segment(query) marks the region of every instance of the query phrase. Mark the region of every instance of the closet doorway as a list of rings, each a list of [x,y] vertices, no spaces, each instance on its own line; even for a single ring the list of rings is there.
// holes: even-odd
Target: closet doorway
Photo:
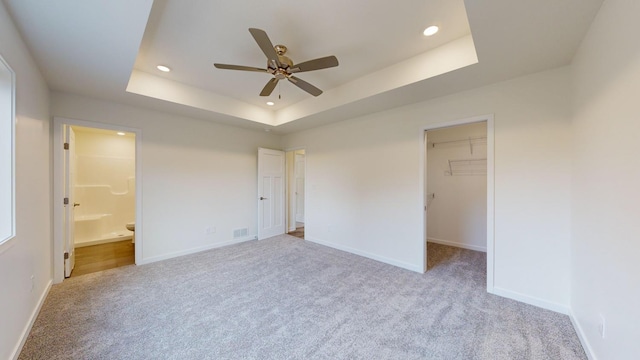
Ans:
[[[493,159],[493,117],[487,116],[435,125],[424,129],[424,219],[425,271],[447,260],[446,257],[428,256],[429,250],[437,249],[439,254],[446,253],[455,254],[453,247],[486,253],[487,269],[487,290],[493,289],[493,217],[494,207],[493,198],[494,194]]]
[[[304,239],[305,217],[305,188],[306,166],[306,154],[305,149],[298,149],[286,152],[287,186],[287,231],[289,235],[295,236]]]

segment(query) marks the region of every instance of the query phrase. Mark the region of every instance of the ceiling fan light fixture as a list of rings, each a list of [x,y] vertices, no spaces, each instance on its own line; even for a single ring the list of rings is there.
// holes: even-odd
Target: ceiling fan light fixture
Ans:
[[[157,65],[157,69],[163,72],[170,72],[171,70],[170,68],[164,65]]]
[[[273,75],[261,91],[259,96],[270,96],[272,92],[281,80],[287,80],[302,90],[314,96],[318,96],[322,94],[322,90],[307,82],[295,76],[292,74],[329,68],[339,66],[336,56],[328,56],[307,61],[294,65],[293,61],[285,55],[287,48],[283,45],[278,45],[274,46],[265,31],[257,28],[250,28],[249,31],[264,54],[267,58],[267,69],[237,65],[214,63],[214,66],[219,69],[235,70],[259,72],[267,73]]]
[[[434,25],[428,27],[423,31],[423,35],[426,36],[431,36],[435,34],[439,31],[439,27]]]

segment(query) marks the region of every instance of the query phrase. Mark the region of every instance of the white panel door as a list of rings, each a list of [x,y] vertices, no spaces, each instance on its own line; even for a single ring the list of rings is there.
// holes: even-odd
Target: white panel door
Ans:
[[[76,156],[75,151],[75,135],[70,126],[65,125],[65,142],[68,146],[65,145],[64,157],[65,165],[65,197],[67,200],[67,204],[65,204],[64,245],[65,256],[64,265],[65,277],[69,277],[75,265],[75,252],[74,235],[75,231],[74,212],[75,207],[79,205],[75,203]]]
[[[282,234],[285,232],[285,161],[285,154],[283,151],[259,148],[258,153],[258,238],[259,240]]]

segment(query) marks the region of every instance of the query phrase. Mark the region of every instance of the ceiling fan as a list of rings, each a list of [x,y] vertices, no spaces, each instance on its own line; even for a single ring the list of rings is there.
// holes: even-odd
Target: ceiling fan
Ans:
[[[334,56],[329,56],[303,62],[294,65],[291,59],[284,55],[288,49],[283,45],[273,45],[265,31],[260,29],[250,28],[249,31],[267,58],[267,69],[245,66],[214,63],[215,68],[222,69],[248,71],[261,72],[268,73],[274,76],[265,86],[262,90],[259,96],[269,96],[275,88],[280,80],[286,79],[301,89],[314,96],[318,96],[322,94],[322,90],[295,76],[293,74],[297,73],[318,70],[338,66],[338,59]]]

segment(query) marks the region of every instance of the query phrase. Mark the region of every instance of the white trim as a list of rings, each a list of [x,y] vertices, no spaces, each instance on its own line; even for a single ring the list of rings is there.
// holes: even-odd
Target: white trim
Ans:
[[[21,352],[30,332],[50,290],[53,282],[49,280],[46,286],[44,291],[39,298],[36,306],[32,312],[30,316],[29,320],[20,337],[20,341],[14,349],[10,359],[17,360]]]
[[[329,242],[319,239],[315,238],[305,237],[305,240],[318,244],[364,257],[384,263],[402,268],[419,273],[423,273],[422,268],[414,264],[408,263],[401,261],[360,250],[346,246]]]
[[[493,291],[495,280],[495,193],[495,140],[494,115],[487,115],[487,191],[487,264],[487,292]]]
[[[64,279],[64,261],[62,255],[64,251],[63,226],[63,216],[64,208],[62,204],[64,196],[64,185],[63,148],[63,125],[80,126],[85,127],[128,132],[135,134],[135,173],[136,179],[135,184],[136,220],[135,263],[141,263],[143,256],[143,228],[142,224],[143,218],[143,191],[142,186],[143,182],[142,145],[142,129],[133,128],[117,125],[81,120],[58,117],[54,117],[53,122],[53,283],[61,283]]]
[[[589,343],[582,327],[581,327],[572,310],[570,309],[569,313],[569,317],[580,341],[585,352],[589,360],[598,360],[592,348]]]
[[[486,247],[474,245],[466,244],[454,241],[434,238],[429,238],[428,236],[427,241],[430,242],[445,245],[455,247],[471,250],[483,252],[487,251]]]
[[[287,152],[288,152],[300,150],[305,150],[305,156],[306,154],[306,146],[297,146],[299,147],[286,148],[282,151]]]
[[[570,311],[569,306],[545,300],[509,290],[504,289],[499,287],[494,287],[491,293],[495,295],[507,298],[552,311],[560,313],[565,315],[569,315]]]
[[[0,64],[4,65],[4,66],[10,75],[11,88],[10,115],[10,172],[10,180],[11,186],[10,195],[11,207],[10,214],[11,218],[9,222],[10,231],[8,236],[0,240],[0,245],[8,242],[16,237],[17,228],[16,225],[16,123],[17,119],[16,114],[16,74],[2,56],[0,56]],[[2,128],[4,131],[4,126]]]
[[[420,212],[423,226],[422,227],[421,245],[422,261],[421,265],[423,274],[427,271],[427,214],[426,210],[427,202],[426,196],[427,180],[426,151],[427,153],[427,136],[426,132],[430,128],[424,128],[420,130],[419,166],[419,194],[421,194],[423,200],[420,204]]]
[[[426,204],[426,140],[425,131],[460,125],[482,122],[486,122],[487,126],[487,217],[487,244],[486,248],[487,258],[487,292],[494,293],[495,276],[494,272],[495,266],[494,251],[495,253],[495,241],[494,237],[495,231],[495,204],[494,200],[495,194],[495,165],[494,158],[495,150],[494,127],[494,114],[488,114],[469,118],[449,121],[426,125],[420,131],[420,150],[419,179],[420,193],[423,199],[420,207],[420,211],[423,221],[423,236],[421,240],[423,257],[423,265],[425,273],[427,268],[426,256],[427,224],[425,208]]]
[[[296,230],[296,229],[295,225],[294,227],[289,227],[288,232],[292,232]]]
[[[173,258],[197,253],[204,251],[227,246],[253,240],[257,240],[257,235],[253,235],[242,238],[231,240],[223,242],[211,244],[204,246],[198,247],[176,252],[171,253],[143,259],[140,262],[136,261],[136,265],[142,265]]]

